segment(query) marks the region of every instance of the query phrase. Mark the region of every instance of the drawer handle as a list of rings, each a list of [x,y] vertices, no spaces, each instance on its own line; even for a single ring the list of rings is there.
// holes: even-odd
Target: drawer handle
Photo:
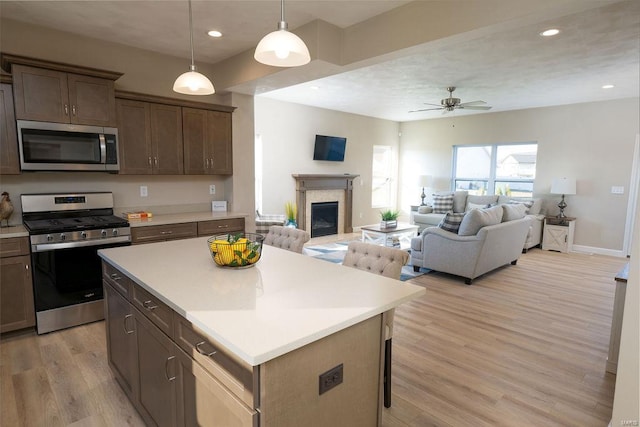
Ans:
[[[123,323],[123,327],[126,334],[132,334],[136,331],[134,330],[129,331],[127,328],[127,319],[133,317],[133,315],[132,314],[128,314],[124,316]]]
[[[170,231],[161,231],[161,234],[164,235],[168,234],[172,234],[172,233],[171,229]]]
[[[195,346],[196,351],[200,354],[205,356],[210,357],[217,353],[215,350],[209,353],[201,349],[200,346],[204,345],[207,342],[203,341],[198,343]]]
[[[149,300],[143,302],[143,307],[148,310],[151,311],[157,308],[159,307],[157,305],[153,305],[153,301]]]
[[[218,225],[217,228],[227,228],[229,227],[228,223],[227,225]]]
[[[165,375],[166,379],[170,382],[176,379],[176,377],[175,375],[170,377],[168,373],[168,365],[171,360],[175,359],[176,356],[171,356],[167,358],[165,362]]]
[[[110,276],[111,279],[115,281],[118,281],[122,279],[123,278],[116,273],[112,273]]]

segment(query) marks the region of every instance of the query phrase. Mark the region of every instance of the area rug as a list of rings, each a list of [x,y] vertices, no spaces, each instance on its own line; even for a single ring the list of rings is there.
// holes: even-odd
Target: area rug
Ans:
[[[320,245],[305,246],[303,250],[303,254],[326,261],[339,264],[343,261],[349,242],[338,242]],[[431,270],[421,268],[419,272],[414,272],[410,258],[407,265],[403,266],[400,280],[404,281],[423,275]]]

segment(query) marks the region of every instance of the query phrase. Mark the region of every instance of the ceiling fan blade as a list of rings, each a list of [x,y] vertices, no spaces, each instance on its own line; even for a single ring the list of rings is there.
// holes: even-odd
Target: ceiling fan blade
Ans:
[[[459,104],[461,106],[466,106],[479,105],[486,104],[486,102],[484,101],[479,100],[475,101],[467,102]]]
[[[491,106],[463,106],[461,105],[457,108],[472,110],[488,110],[492,108]]]
[[[441,107],[439,108],[432,108],[424,109],[412,110],[408,112],[410,113],[419,112],[428,111],[439,110],[443,108]]]
[[[425,103],[423,104],[428,105],[429,105],[437,107],[441,107],[441,104]]]

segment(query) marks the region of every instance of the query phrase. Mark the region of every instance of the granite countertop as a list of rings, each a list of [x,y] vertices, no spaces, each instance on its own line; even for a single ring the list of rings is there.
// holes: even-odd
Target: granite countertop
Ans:
[[[23,225],[14,225],[16,226],[2,227],[0,229],[0,238],[6,238],[25,237],[29,236],[28,232]]]
[[[162,225],[183,223],[204,221],[213,220],[219,220],[239,218],[246,218],[248,215],[244,213],[232,212],[215,212],[208,211],[204,212],[196,212],[184,213],[164,214],[154,215],[148,219],[133,219],[129,221],[131,227],[140,227],[156,225]]]
[[[254,267],[245,269],[229,269],[215,266],[206,245],[207,237],[130,246],[100,250],[99,255],[240,358],[254,366],[258,365],[384,312],[425,293],[424,288],[270,246],[264,246],[262,257]]]

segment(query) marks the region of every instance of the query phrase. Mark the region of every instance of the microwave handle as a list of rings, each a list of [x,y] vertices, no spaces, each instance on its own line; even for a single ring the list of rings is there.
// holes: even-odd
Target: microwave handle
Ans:
[[[103,133],[101,133],[100,135],[99,133],[100,153],[101,163],[105,165],[107,161],[106,156],[106,142],[105,137]]]

